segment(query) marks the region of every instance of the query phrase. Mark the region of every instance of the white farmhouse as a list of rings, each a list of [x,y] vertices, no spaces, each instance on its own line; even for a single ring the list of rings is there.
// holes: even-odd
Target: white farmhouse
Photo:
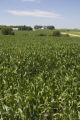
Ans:
[[[13,31],[18,31],[20,29],[18,28],[12,28]]]
[[[47,28],[48,27],[44,26],[39,29],[41,30],[47,30]]]

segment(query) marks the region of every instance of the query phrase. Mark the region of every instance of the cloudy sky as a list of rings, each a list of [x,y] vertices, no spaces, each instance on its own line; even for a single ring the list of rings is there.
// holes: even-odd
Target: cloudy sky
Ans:
[[[57,28],[80,28],[80,0],[0,0],[0,25],[29,25],[34,26],[35,24],[42,25],[53,25]]]

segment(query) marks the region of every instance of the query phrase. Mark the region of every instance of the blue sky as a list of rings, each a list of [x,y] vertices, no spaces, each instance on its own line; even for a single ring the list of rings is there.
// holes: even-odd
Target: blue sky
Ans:
[[[40,25],[53,25],[57,28],[80,28],[80,0],[0,0],[0,25],[29,25],[33,26],[37,24]]]

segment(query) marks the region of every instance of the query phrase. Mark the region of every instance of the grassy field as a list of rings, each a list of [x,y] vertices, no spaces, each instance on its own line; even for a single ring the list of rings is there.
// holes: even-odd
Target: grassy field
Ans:
[[[68,31],[65,33],[71,34],[80,35],[80,32],[72,31]]]
[[[76,29],[72,30],[59,30],[68,34],[71,34],[80,35],[80,30],[74,30]]]
[[[64,37],[53,37],[51,31],[43,31],[44,35],[45,36],[40,36],[42,33],[42,31],[27,32],[25,31],[18,31],[14,34],[16,35],[8,36],[10,35],[5,36],[0,33],[0,120],[80,120],[80,38]]]

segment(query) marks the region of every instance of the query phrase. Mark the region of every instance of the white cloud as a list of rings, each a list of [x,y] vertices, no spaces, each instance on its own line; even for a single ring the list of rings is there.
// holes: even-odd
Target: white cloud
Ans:
[[[7,12],[14,15],[21,16],[29,16],[38,17],[49,18],[53,18],[62,17],[60,15],[52,12],[44,11],[39,10],[31,11],[24,11],[12,10],[8,10]]]
[[[24,2],[40,2],[40,0],[21,0]]]

